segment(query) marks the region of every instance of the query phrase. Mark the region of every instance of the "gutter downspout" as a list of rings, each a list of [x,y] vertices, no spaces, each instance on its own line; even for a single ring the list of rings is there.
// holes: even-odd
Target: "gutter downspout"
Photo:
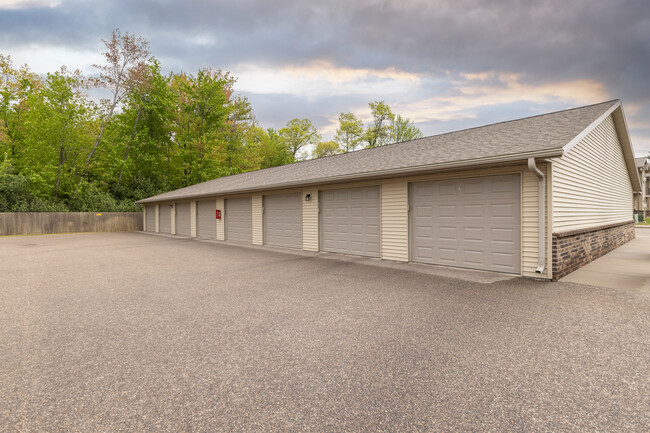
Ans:
[[[531,156],[528,160],[528,168],[532,173],[536,175],[539,181],[538,196],[538,206],[539,214],[538,219],[539,223],[538,230],[538,266],[535,272],[539,274],[544,272],[546,261],[546,232],[546,188],[545,175],[536,165],[535,158]]]

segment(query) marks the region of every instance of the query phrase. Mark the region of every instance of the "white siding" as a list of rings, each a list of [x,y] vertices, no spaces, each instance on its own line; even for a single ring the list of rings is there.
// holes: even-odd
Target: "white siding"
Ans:
[[[191,201],[190,204],[190,235],[191,237],[195,237],[197,236],[196,229],[196,214],[197,210],[196,205],[197,201]]]
[[[612,117],[610,116],[599,125],[576,145],[563,157],[553,160],[553,231],[559,233],[579,229],[594,227],[633,220],[633,197],[632,188],[622,150],[619,143]]]
[[[155,207],[155,232],[160,232],[159,220],[160,208],[160,204],[156,204]]]
[[[170,230],[170,234],[175,235],[176,233],[176,203],[172,203],[172,205],[170,208],[171,217]]]
[[[252,195],[252,244],[259,245],[263,245],[263,226],[262,195]]]
[[[408,225],[408,183],[404,181],[396,182],[387,181],[382,183],[381,190],[381,258],[391,260],[407,262],[409,258]]]
[[[551,258],[549,250],[547,250],[547,257],[545,270],[543,274],[536,274],[535,271],[538,265],[539,241],[538,235],[539,219],[538,191],[539,187],[539,182],[537,177],[528,170],[524,170],[522,177],[522,275],[527,277],[544,278],[550,279],[551,263]],[[550,213],[548,207],[549,201],[547,200],[546,224],[547,232],[546,242],[549,247],[551,241],[549,227],[550,221],[549,217]],[[538,164],[538,168],[548,176],[549,173],[548,165],[544,166]],[[546,183],[547,187],[545,191],[550,192],[549,186],[551,182],[548,178]]]
[[[319,251],[319,210],[318,195],[319,191],[315,189],[303,191],[302,195],[303,205],[303,232],[302,234],[303,250],[312,251]],[[307,194],[311,194],[310,201],[305,201],[304,198]]]
[[[221,211],[222,215],[220,220],[216,220],[217,230],[217,240],[221,240],[221,241],[225,240],[224,214],[224,198],[220,198],[216,200],[216,209]]]

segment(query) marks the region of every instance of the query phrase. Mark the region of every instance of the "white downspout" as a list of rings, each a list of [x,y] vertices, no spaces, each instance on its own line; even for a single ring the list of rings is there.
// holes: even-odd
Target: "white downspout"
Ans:
[[[539,223],[538,230],[538,266],[535,272],[539,274],[543,273],[545,268],[546,260],[546,198],[545,185],[546,187],[545,177],[544,173],[536,166],[535,157],[528,158],[528,167],[530,171],[536,175],[539,181],[538,196],[538,206],[539,214],[538,219]]]

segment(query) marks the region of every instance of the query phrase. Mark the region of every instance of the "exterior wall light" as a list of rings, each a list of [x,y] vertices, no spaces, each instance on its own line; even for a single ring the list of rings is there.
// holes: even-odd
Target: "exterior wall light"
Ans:
[[[305,200],[306,201],[308,201],[306,202],[310,201],[311,197],[311,195],[309,192],[307,195],[306,193]]]

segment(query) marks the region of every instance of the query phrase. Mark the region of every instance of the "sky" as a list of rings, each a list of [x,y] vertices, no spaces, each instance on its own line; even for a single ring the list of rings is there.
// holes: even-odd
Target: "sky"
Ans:
[[[292,118],[310,118],[326,139],[333,137],[340,112],[352,112],[367,122],[370,118],[369,101],[384,100],[395,112],[411,119],[426,136],[621,98],[636,156],[650,155],[650,2],[646,0],[440,0],[226,0],[106,0],[0,0],[0,54],[11,55],[15,65],[28,64],[33,71],[43,74],[58,70],[61,65],[95,75],[92,63],[102,63],[103,39],[109,39],[114,28],[148,39],[151,53],[161,61],[164,71],[195,73],[205,67],[230,71],[237,79],[236,92],[249,98],[260,126],[279,128]]]

